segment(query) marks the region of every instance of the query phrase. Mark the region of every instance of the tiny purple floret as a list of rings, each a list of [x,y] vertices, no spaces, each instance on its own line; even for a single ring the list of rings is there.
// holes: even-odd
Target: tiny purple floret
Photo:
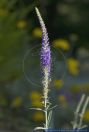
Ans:
[[[41,59],[41,63],[42,67],[50,67],[51,61],[51,53],[50,55],[51,51],[50,53],[50,47],[47,47],[46,50],[43,46],[41,49],[41,55],[40,53]]]

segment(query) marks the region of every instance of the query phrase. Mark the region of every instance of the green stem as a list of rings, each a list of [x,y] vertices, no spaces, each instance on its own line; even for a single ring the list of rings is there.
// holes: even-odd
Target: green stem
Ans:
[[[48,118],[47,105],[47,99],[46,96],[44,101],[45,109],[45,126],[46,130],[45,131],[47,132],[48,126],[48,119],[46,118]]]

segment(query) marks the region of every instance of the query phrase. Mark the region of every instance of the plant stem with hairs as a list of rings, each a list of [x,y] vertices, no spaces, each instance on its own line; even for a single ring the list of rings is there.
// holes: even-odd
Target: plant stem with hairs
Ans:
[[[49,44],[49,40],[47,31],[43,20],[38,9],[39,8],[35,8],[36,12],[37,15],[41,26],[42,32],[42,45],[40,53],[40,60],[41,64],[42,76],[43,74],[42,78],[43,92],[43,102],[44,108],[41,110],[44,112],[45,116],[45,122],[44,127],[38,127],[34,130],[40,129],[48,130],[46,129],[48,129],[52,114],[52,111],[50,107],[51,103],[50,104],[48,94],[49,90],[49,86],[51,79],[51,75],[50,77],[51,71],[51,52]]]
[[[85,94],[83,94],[78,104],[76,111],[75,111],[74,121],[72,121],[73,129],[76,129],[79,130],[79,129],[86,128],[87,127],[87,125],[83,125],[83,116],[84,116],[85,111],[89,102],[89,96],[86,98],[86,100],[85,100]],[[82,108],[81,113],[80,110],[83,104],[83,108]],[[85,103],[84,100],[85,100]],[[79,112],[80,112],[80,113]]]

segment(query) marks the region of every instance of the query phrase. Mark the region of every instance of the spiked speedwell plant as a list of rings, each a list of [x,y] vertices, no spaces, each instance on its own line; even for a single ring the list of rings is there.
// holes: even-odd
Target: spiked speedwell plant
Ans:
[[[38,108],[37,110],[40,110],[44,112],[45,116],[45,123],[43,127],[38,127],[34,130],[41,129],[45,129],[45,130],[49,128],[49,124],[51,119],[52,113],[52,111],[50,107],[51,103],[49,101],[48,94],[49,90],[49,86],[51,79],[51,75],[50,77],[51,71],[51,52],[49,44],[49,40],[47,31],[43,20],[38,9],[36,8],[35,8],[41,27],[42,31],[42,45],[40,53],[40,58],[42,73],[43,76],[42,77],[43,93],[43,104],[44,108],[42,109]]]
[[[48,95],[49,91],[49,86],[51,79],[51,64],[52,60],[51,56],[51,52],[50,48],[48,35],[46,27],[44,22],[38,9],[39,8],[35,8],[37,16],[39,20],[41,26],[42,32],[42,44],[40,52],[40,60],[41,64],[42,76],[43,74],[42,78],[43,92],[43,102],[42,100],[43,105],[43,109],[39,108],[30,108],[33,109],[38,110],[44,112],[45,118],[45,123],[43,125],[45,126],[41,127],[36,127],[35,130],[37,130],[41,129],[47,131],[49,129],[49,125],[52,117],[52,109],[56,107],[58,105],[56,105],[52,107],[51,106],[51,102],[50,104]],[[87,126],[85,125],[83,126],[82,122],[84,113],[85,113],[86,108],[89,102],[89,97],[87,97],[86,101],[83,103],[85,96],[86,95],[82,95],[81,99],[74,114],[74,121],[72,121],[73,129],[78,129],[78,130],[83,128]],[[83,107],[81,111],[83,112],[79,113],[81,105],[83,105]],[[79,123],[78,121],[79,119]]]

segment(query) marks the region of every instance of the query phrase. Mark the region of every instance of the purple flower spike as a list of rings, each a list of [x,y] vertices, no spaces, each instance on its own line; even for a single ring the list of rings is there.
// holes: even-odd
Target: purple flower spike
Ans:
[[[48,131],[49,115],[47,115],[51,113],[50,112],[52,111],[48,112],[48,108],[49,108],[51,103],[49,101],[49,95],[48,97],[49,90],[49,86],[51,79],[50,73],[51,69],[51,52],[49,44],[49,40],[47,31],[43,20],[38,9],[36,8],[35,7],[37,15],[41,26],[42,32],[42,45],[40,53],[40,59],[42,71],[43,76],[42,76],[43,92],[43,97],[42,95],[43,99],[43,102],[42,102],[44,105],[44,109],[41,111],[44,111],[45,117],[45,123],[44,127],[39,127],[36,129],[42,129],[46,131],[47,129]]]
[[[47,31],[43,20],[38,9],[36,7],[36,12],[41,26],[42,30],[42,46],[40,54],[41,64],[43,74],[45,74],[47,73],[44,73],[44,69],[46,69],[46,72],[48,72],[47,76],[48,74],[48,78],[50,76],[51,64],[51,53],[49,44],[49,40]]]
[[[41,50],[40,54],[41,58],[41,64],[42,68],[46,68],[45,67],[49,70],[48,71],[50,75],[51,62],[51,53],[49,45],[46,49],[42,47]]]

